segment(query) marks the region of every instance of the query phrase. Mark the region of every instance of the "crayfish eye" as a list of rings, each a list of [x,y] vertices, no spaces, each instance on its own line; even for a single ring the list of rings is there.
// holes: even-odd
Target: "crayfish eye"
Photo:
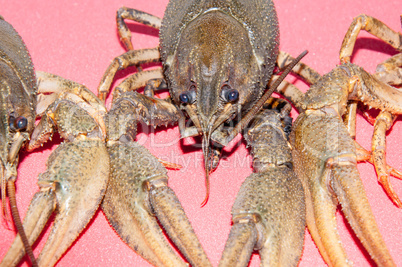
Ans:
[[[185,104],[189,103],[190,104],[194,103],[194,102],[196,98],[196,88],[197,88],[195,83],[193,82],[192,82],[189,87],[189,90],[184,92],[180,94],[179,98],[181,102]]]
[[[223,95],[224,99],[228,102],[233,102],[237,101],[239,97],[239,93],[236,89],[232,89],[229,85],[225,84],[226,85],[222,86]]]
[[[239,96],[239,92],[237,90],[233,89],[231,90],[227,93],[227,97],[228,101],[233,102],[237,100]]]
[[[10,116],[9,119],[9,125],[11,129],[11,130],[15,131],[19,130],[23,130],[27,127],[28,121],[25,117],[21,116],[16,118],[12,116]]]
[[[28,123],[28,121],[25,117],[21,116],[19,117],[15,120],[15,125],[18,130],[22,130],[26,128]]]
[[[191,103],[191,96],[189,92],[184,92],[182,93],[181,93],[179,97],[181,102],[187,104],[187,103]]]

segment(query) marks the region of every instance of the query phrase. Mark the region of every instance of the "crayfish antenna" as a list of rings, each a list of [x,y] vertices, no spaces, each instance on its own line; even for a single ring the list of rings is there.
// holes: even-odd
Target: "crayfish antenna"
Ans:
[[[13,181],[8,181],[7,184],[7,188],[9,195],[10,206],[13,220],[15,225],[17,229],[17,231],[20,236],[25,249],[25,251],[29,258],[33,267],[37,267],[38,265],[35,258],[33,253],[32,248],[25,233],[19,213],[16,203],[15,192],[15,185]]]
[[[210,190],[210,183],[209,179],[210,169],[209,153],[210,141],[210,133],[209,131],[205,133],[204,132],[203,138],[202,145],[204,160],[205,177],[206,195],[204,199],[201,204],[201,207],[205,206],[207,203],[209,198]]]
[[[209,170],[207,169],[206,170],[206,176],[205,181],[206,191],[206,195],[204,199],[201,204],[201,207],[204,207],[207,203],[209,198],[210,190],[209,174]],[[208,167],[207,164],[205,167],[207,168]]]

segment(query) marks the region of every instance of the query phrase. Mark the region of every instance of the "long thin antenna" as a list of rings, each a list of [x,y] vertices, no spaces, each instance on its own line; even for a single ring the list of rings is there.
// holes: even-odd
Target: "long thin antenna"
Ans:
[[[11,211],[14,223],[20,236],[25,249],[25,251],[28,256],[29,257],[33,267],[37,267],[38,265],[34,256],[31,245],[30,245],[27,237],[24,230],[18,210],[16,203],[15,192],[15,186],[13,181],[7,181],[7,186]]]

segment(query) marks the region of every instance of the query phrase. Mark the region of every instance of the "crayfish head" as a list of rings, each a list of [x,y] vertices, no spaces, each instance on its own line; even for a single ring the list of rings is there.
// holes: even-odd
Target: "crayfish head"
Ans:
[[[261,62],[254,51],[248,30],[244,25],[231,16],[218,10],[211,10],[197,17],[186,26],[182,33],[174,53],[164,61],[165,72],[173,100],[188,116],[189,120],[185,127],[193,127],[192,133],[181,137],[203,135],[202,146],[205,160],[206,176],[211,171],[210,152],[211,137],[225,135],[214,133],[218,131],[226,131],[241,118],[241,114],[246,112],[261,96],[265,88],[262,77]],[[219,141],[211,139],[219,145]]]
[[[265,85],[261,85],[260,63],[254,52],[246,27],[232,17],[218,10],[212,10],[192,20],[183,31],[174,54],[170,56],[165,63],[165,73],[169,83],[173,100],[185,110],[192,108],[194,115],[187,113],[191,118],[196,115],[200,125],[193,121],[196,126],[200,127],[200,132],[205,132],[208,127],[214,130],[225,121],[234,117],[240,111],[248,108],[257,101],[265,89]]]

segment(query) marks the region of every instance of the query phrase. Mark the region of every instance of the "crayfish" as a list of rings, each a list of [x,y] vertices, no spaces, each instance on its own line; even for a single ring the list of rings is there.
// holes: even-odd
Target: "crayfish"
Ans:
[[[385,158],[385,133],[392,125],[396,116],[402,113],[402,94],[395,85],[400,86],[402,81],[400,72],[402,53],[397,54],[378,66],[377,73],[372,76],[362,68],[349,62],[359,30],[365,30],[402,52],[402,35],[394,31],[380,21],[367,15],[361,15],[354,19],[343,41],[340,53],[341,64],[325,75],[317,79],[308,76],[303,77],[312,84],[309,90],[303,95],[289,83],[278,90],[293,102],[300,113],[294,124],[290,138],[293,149],[293,160],[296,173],[303,183],[306,197],[307,226],[323,258],[329,265],[343,266],[352,264],[346,255],[336,228],[335,210],[340,203],[343,212],[353,230],[374,261],[380,266],[396,266],[379,231],[364,190],[357,168],[357,161],[371,161],[376,168],[380,183],[388,195],[398,207],[402,206],[389,181],[390,174],[402,179],[402,174],[387,164]],[[362,148],[355,140],[356,108],[359,103],[381,110],[374,122],[375,127],[373,136],[371,153]]]

